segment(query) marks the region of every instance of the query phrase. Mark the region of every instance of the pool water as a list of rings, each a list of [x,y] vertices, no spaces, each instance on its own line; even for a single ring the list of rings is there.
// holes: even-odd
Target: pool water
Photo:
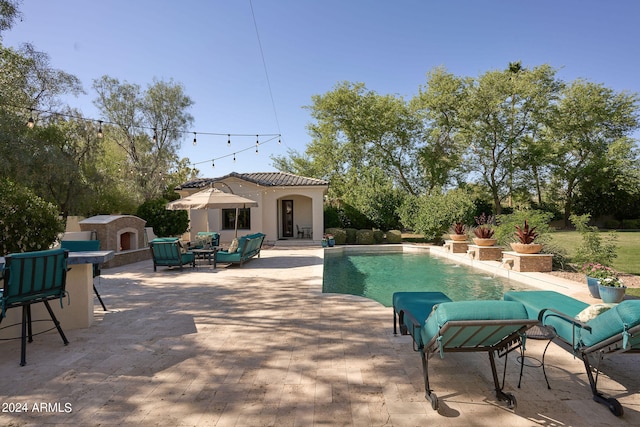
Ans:
[[[323,293],[338,293],[362,296],[376,301],[388,307],[392,306],[392,296],[394,292],[405,291],[440,291],[455,301],[466,300],[501,300],[505,291],[526,289],[525,285],[492,276],[484,272],[479,273],[469,267],[457,265],[446,260],[419,253],[337,253],[325,252],[324,260]]]

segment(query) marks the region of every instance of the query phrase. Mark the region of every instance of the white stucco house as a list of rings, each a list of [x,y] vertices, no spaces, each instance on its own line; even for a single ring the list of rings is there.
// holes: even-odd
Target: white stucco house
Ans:
[[[324,218],[323,204],[328,188],[328,181],[304,177],[284,172],[238,173],[233,172],[227,175],[216,178],[204,178],[187,182],[174,189],[183,198],[207,188],[212,187],[254,200],[258,203],[257,207],[241,209],[238,215],[238,236],[258,232],[266,234],[265,242],[274,243],[279,240],[298,239],[305,239],[310,242],[320,242],[323,236]],[[190,229],[185,239],[194,240],[197,231],[216,231],[221,234],[220,242],[230,242],[235,236],[235,209],[207,209],[197,210],[193,209],[189,211],[190,217]]]

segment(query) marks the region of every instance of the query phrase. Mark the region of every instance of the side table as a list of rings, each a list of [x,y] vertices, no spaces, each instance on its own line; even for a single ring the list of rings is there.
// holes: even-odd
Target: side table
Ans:
[[[547,349],[553,340],[557,335],[555,329],[551,326],[547,326],[540,324],[529,329],[526,333],[526,339],[539,340],[546,340],[548,341],[545,347],[540,361],[533,357],[524,355],[524,349],[518,359],[521,365],[520,376],[518,386],[520,389],[524,365],[531,367],[542,367],[544,376],[548,389],[551,389],[546,372],[544,362]],[[536,364],[527,364],[526,362],[527,358],[538,363]]]
[[[207,249],[191,249],[191,252],[194,253],[195,257],[197,258],[206,259],[208,260],[208,264],[211,265],[213,260],[213,265],[215,270],[216,266],[216,260],[217,248],[213,247],[215,248]]]

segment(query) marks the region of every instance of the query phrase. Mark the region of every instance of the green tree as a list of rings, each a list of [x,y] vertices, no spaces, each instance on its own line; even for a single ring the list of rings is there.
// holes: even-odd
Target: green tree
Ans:
[[[157,199],[144,202],[136,211],[137,216],[147,221],[146,226],[153,227],[154,233],[158,236],[164,237],[175,236],[179,236],[187,231],[189,224],[188,214],[186,210],[171,211],[166,209],[167,200],[162,198]]]
[[[121,179],[130,181],[130,191],[138,197],[140,201],[150,200],[159,196],[165,191],[165,183],[164,179],[177,162],[177,153],[182,135],[194,119],[187,111],[194,102],[185,94],[183,86],[172,81],[167,82],[155,80],[144,92],[139,85],[120,81],[104,75],[102,78],[94,81],[93,86],[99,96],[94,103],[111,124],[109,133],[105,135],[123,149],[126,154],[126,161],[120,165]]]
[[[547,116],[544,111],[552,106],[552,101],[557,95],[560,85],[555,76],[555,70],[548,65],[544,65],[528,69],[522,67],[520,63],[511,63],[508,69],[501,71],[491,71],[481,75],[469,89],[467,98],[461,114],[461,130],[463,138],[470,148],[468,164],[473,172],[479,174],[483,183],[490,190],[495,212],[500,215],[502,208],[502,201],[507,199],[511,207],[516,173],[521,167],[518,161],[519,152],[524,151],[524,145],[540,127],[540,121]]]
[[[64,224],[60,217],[56,206],[35,195],[32,191],[5,178],[0,178],[0,255],[23,252],[45,250],[50,248],[60,233],[64,232]]]
[[[471,223],[475,209],[475,205],[470,195],[465,190],[457,189],[445,193],[417,196],[410,196],[405,199],[399,210],[400,220],[404,226],[424,235],[425,239],[439,239],[454,222],[461,221],[465,223]]]
[[[545,135],[548,141],[553,141],[554,161],[551,167],[552,175],[564,205],[565,226],[569,222],[576,196],[576,191],[581,181],[587,180],[594,171],[612,167],[617,159],[631,157],[621,151],[629,151],[630,145],[618,143],[628,137],[638,126],[637,104],[639,99],[637,95],[621,92],[617,93],[601,84],[578,80],[567,87],[559,103],[557,112]],[[612,146],[617,143],[615,157],[610,156]],[[613,179],[615,174],[608,174],[604,178]]]
[[[460,134],[460,113],[467,97],[471,79],[458,77],[448,72],[443,68],[439,67],[434,69],[427,74],[427,84],[419,89],[418,95],[411,100],[410,105],[421,122],[420,135],[423,144],[418,150],[416,159],[428,187],[427,192],[441,188],[451,183],[452,179],[462,180],[461,174],[465,171],[461,166],[462,158],[466,148]]]

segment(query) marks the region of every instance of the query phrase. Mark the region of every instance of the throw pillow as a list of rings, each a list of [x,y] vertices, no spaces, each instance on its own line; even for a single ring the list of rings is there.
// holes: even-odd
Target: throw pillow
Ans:
[[[228,253],[236,252],[238,248],[238,239],[236,238],[234,238],[230,245],[228,249]]]
[[[591,305],[576,315],[576,319],[584,323],[586,323],[601,314],[618,305],[614,303],[601,303],[592,305]]]

